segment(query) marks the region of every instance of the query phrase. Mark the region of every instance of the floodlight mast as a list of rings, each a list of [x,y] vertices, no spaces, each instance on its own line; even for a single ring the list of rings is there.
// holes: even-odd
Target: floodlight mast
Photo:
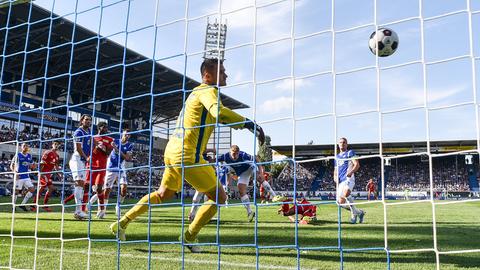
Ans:
[[[222,62],[224,60],[226,39],[227,27],[226,23],[219,23],[216,18],[214,23],[210,23],[210,19],[207,19],[206,34],[205,36],[204,59],[218,59]]]

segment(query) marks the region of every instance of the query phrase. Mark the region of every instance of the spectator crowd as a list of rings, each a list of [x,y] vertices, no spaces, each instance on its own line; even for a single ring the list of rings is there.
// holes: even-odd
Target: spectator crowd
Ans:
[[[333,179],[334,164],[332,160],[322,160],[307,162],[302,161],[294,163],[291,161],[287,162],[279,174],[274,176],[272,183],[274,190],[283,191],[291,191],[295,189],[299,191],[331,191],[336,189]],[[417,156],[405,158],[391,159],[391,166],[385,166],[385,174],[389,176],[386,187],[387,191],[426,191],[430,189],[429,160]],[[463,156],[456,156],[438,157],[433,160],[433,171],[432,180],[434,184],[434,189],[448,191],[469,191],[467,169]],[[130,186],[150,186],[154,188],[158,187],[162,176],[163,157],[162,153],[154,153],[139,150],[134,152],[133,159],[126,168]],[[48,132],[33,132],[26,128],[19,132],[17,129],[2,125],[0,131],[0,142],[13,144],[17,141],[26,141],[34,148],[39,148],[41,140],[64,139],[64,135],[60,133],[54,134]],[[381,175],[381,159],[377,157],[368,159],[360,159],[361,169],[355,174],[356,182],[356,190],[364,190],[369,179],[373,179],[376,184],[380,183]],[[3,154],[0,160],[0,178],[12,178],[9,167],[11,158]],[[68,157],[73,151],[73,144],[68,137],[67,146]],[[50,143],[42,143],[42,149],[50,148]],[[190,188],[187,183],[185,187]],[[32,175],[33,179],[37,177]]]

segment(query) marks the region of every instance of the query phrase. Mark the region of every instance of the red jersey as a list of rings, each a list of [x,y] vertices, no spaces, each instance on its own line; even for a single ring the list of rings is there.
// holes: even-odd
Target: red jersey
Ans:
[[[373,182],[369,182],[367,185],[367,190],[372,192],[375,191],[375,184]]]
[[[108,136],[96,136],[98,137],[94,137],[94,145],[96,145],[92,152],[91,160],[92,168],[99,169],[105,169],[107,165],[107,162],[109,154],[106,154],[111,152],[113,148],[114,143],[114,139]]]
[[[264,172],[264,176],[263,174],[264,178],[264,180],[268,182],[270,174],[271,173]]]
[[[41,172],[50,172],[54,170],[59,161],[59,155],[54,150],[50,149],[51,150],[47,150],[42,156],[41,163],[42,164],[41,168]]]
[[[297,204],[298,210],[298,214],[301,214],[305,216],[309,216],[311,217],[316,215],[316,207],[315,205],[311,205],[311,203],[304,198],[298,203]]]
[[[304,197],[301,201],[297,202],[297,206],[296,204],[298,214],[311,217],[316,215],[316,206],[314,205],[310,205],[311,203],[307,200]],[[286,213],[292,208],[296,206],[293,204],[291,208],[289,204],[282,204],[281,212]],[[282,202],[290,202],[293,200],[289,198]]]

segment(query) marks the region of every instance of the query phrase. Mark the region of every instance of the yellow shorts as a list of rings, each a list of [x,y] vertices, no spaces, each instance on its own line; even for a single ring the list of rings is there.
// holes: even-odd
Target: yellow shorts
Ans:
[[[198,165],[205,164],[205,166],[187,167],[183,167],[184,173],[184,177],[187,182],[194,187],[197,191],[201,192],[205,192],[210,191],[216,187],[217,187],[217,180],[214,168],[205,161],[194,165]],[[173,167],[166,167],[164,171],[161,183],[161,186],[164,186],[171,190],[180,191],[182,187],[182,168],[179,164],[175,164],[165,159],[165,165]]]

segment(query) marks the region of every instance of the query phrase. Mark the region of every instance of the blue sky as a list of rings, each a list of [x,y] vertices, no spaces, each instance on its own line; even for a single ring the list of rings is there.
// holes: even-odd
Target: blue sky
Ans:
[[[460,11],[467,10],[467,0],[423,0],[423,7],[426,74],[424,78],[421,60],[421,25],[418,0],[377,0],[377,25],[388,27],[396,31],[400,39],[399,50],[390,57],[378,59],[380,85],[377,87],[376,57],[368,50],[368,37],[375,30],[374,0],[336,0],[334,17],[335,49],[332,48],[332,13],[331,1],[307,0],[294,1],[296,11],[292,12],[292,0],[280,1],[257,0],[255,9],[253,0],[223,0],[220,8],[222,19],[226,19],[228,24],[226,66],[229,77],[223,92],[249,105],[251,109],[239,110],[241,114],[258,121],[272,138],[273,145],[305,144],[312,139],[315,144],[331,144],[336,142],[336,137],[347,136],[350,143],[389,141],[417,141],[426,139],[427,132],[425,104],[429,109],[429,130],[431,140],[476,139],[476,134],[474,94],[478,95],[480,80],[480,0],[471,1],[474,55],[476,59],[476,75],[472,74],[472,59],[467,57],[436,64],[431,62],[469,55],[469,13]],[[220,17],[218,1],[191,0],[187,9],[183,0],[160,0],[156,11],[157,0],[132,0],[130,14],[127,14],[128,0],[104,8],[102,21],[99,7],[77,17],[77,23],[97,32],[101,23],[100,33],[182,73],[185,68],[188,76],[200,80],[198,69],[202,54],[206,21],[205,15],[211,14],[211,18]],[[234,131],[234,142],[247,151],[253,151],[253,137],[248,131]],[[56,0],[53,12],[64,15],[74,11],[73,0]],[[80,0],[78,10],[82,11],[99,5],[100,1]],[[52,10],[52,0],[36,0],[36,4]],[[336,72],[335,100],[332,67],[333,58]],[[474,75],[477,81],[477,91],[472,88]],[[188,13],[188,34],[186,38],[186,9]],[[115,0],[105,0],[104,5],[119,2]],[[186,49],[188,56],[186,64],[182,55]],[[156,49],[154,39],[155,27],[157,31]],[[424,80],[427,92],[426,101],[424,93]],[[75,17],[70,15],[66,17],[73,21]],[[125,28],[129,33],[126,40]],[[442,15],[458,12],[449,16]],[[464,105],[446,108],[458,104]]]

